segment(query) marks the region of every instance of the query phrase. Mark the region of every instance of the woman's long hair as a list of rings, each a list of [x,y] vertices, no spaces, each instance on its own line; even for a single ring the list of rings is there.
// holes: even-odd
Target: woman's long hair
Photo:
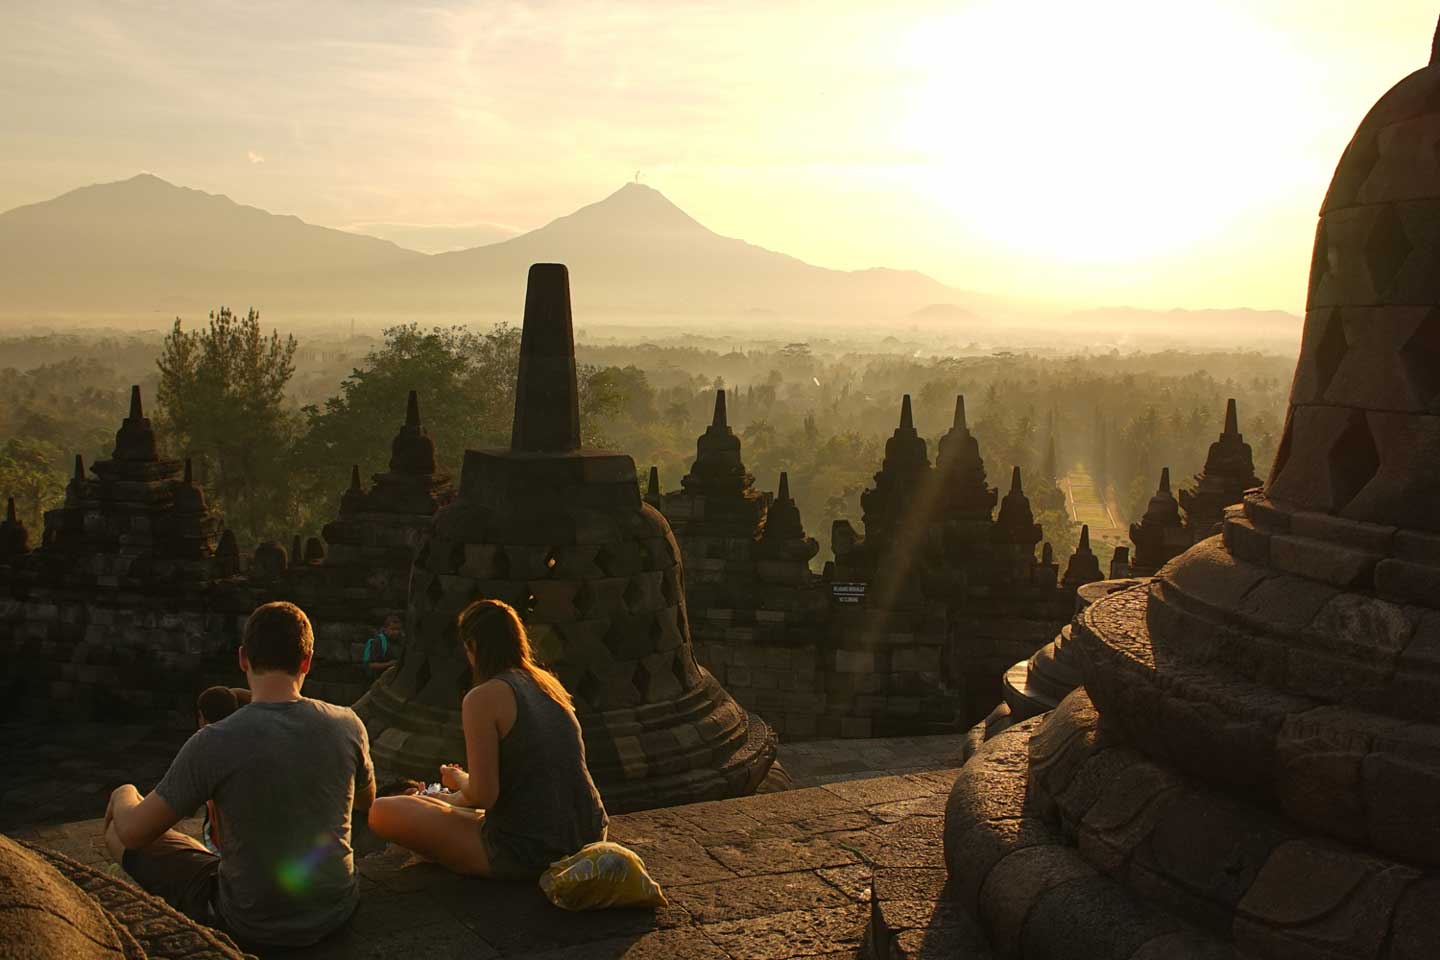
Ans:
[[[473,681],[476,685],[493,678],[509,668],[526,673],[544,693],[556,702],[573,712],[573,698],[554,674],[534,660],[527,632],[516,610],[502,601],[494,599],[481,599],[473,602],[460,613],[457,625],[458,638],[474,658]]]

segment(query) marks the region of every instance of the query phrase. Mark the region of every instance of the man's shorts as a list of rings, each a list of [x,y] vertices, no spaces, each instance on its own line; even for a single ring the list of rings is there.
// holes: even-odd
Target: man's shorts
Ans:
[[[199,923],[215,926],[218,920],[213,907],[218,886],[219,857],[209,851],[196,839],[172,829],[151,844],[138,850],[125,850],[121,865],[142,889],[164,900],[173,907]]]

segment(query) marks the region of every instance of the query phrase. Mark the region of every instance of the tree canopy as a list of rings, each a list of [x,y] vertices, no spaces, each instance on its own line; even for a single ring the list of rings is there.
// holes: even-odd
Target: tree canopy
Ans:
[[[178,317],[163,343],[157,363],[160,373],[158,395],[164,426],[161,435],[176,455],[197,459],[215,504],[224,512],[227,524],[241,536],[252,540],[283,536],[299,519],[288,455],[295,434],[296,418],[286,403],[285,390],[294,372],[295,337],[281,338],[278,332],[262,333],[259,313],[252,308],[243,317],[224,307],[210,314],[208,327],[188,332]]]

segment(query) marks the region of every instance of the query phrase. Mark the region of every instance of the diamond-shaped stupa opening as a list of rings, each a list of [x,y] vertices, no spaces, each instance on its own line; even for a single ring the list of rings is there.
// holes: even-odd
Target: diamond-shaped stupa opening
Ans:
[[[1364,411],[1354,411],[1344,429],[1337,437],[1328,455],[1328,466],[1332,496],[1332,509],[1338,512],[1354,499],[1376,474],[1380,465],[1379,454]]]

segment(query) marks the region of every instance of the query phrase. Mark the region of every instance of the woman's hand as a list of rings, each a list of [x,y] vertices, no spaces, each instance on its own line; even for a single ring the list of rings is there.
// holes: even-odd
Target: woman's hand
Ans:
[[[463,794],[469,778],[468,774],[461,766],[454,764],[446,764],[441,766],[440,771],[441,782],[448,790]]]

